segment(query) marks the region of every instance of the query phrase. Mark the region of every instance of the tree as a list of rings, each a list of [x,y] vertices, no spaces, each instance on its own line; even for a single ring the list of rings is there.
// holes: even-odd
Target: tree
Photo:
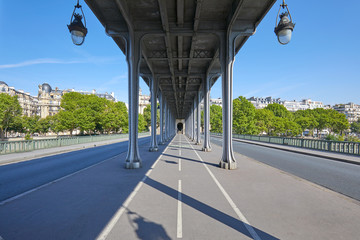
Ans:
[[[21,115],[22,110],[17,98],[17,96],[11,96],[7,94],[1,92],[0,97],[0,136],[1,140],[5,140],[5,135],[9,127],[13,124],[16,117]]]
[[[151,105],[147,105],[144,110],[143,112],[143,116],[146,123],[146,129],[148,130],[151,126]]]
[[[328,112],[330,118],[330,122],[329,127],[331,129],[333,133],[340,133],[342,134],[345,130],[349,129],[350,126],[345,114],[340,113],[333,109],[329,109]]]
[[[273,112],[276,117],[292,119],[292,117],[293,117],[291,112],[287,110],[284,106],[277,103],[272,103],[274,104],[269,104],[264,108]]]
[[[31,135],[33,135],[35,133],[39,132],[39,123],[40,117],[36,115],[36,116],[27,117],[29,116],[23,116],[23,120],[25,129],[25,131]]]
[[[61,132],[65,130],[66,130],[65,126],[61,124],[60,118],[60,114],[59,113],[53,116],[49,117],[49,122],[51,131],[55,132],[58,136],[59,132]]]
[[[38,125],[38,130],[40,134],[45,134],[49,132],[51,126],[51,122],[52,116],[48,116],[48,117],[40,119],[39,118]]]
[[[79,125],[78,115],[77,110],[81,108],[80,103],[83,98],[84,95],[81,94],[76,92],[71,92],[69,93],[64,94],[61,100],[61,105],[62,110],[58,113],[59,117],[58,119],[62,129],[71,131],[70,132],[70,136],[72,136],[72,133]]]
[[[360,120],[359,118],[357,122],[353,122],[350,127],[351,131],[351,132],[359,134],[360,132]]]
[[[138,117],[138,131],[141,132],[145,131],[147,126],[147,123],[146,122],[143,114],[139,114]]]
[[[257,109],[255,112],[255,119],[257,128],[260,133],[266,132],[268,136],[269,135],[270,135],[271,128],[273,127],[273,121],[275,117],[275,116],[272,111],[271,111],[267,109]]]
[[[256,127],[255,116],[255,112],[256,110],[254,106],[245,98],[241,96],[233,100],[233,131],[238,134],[258,134],[258,128]]]
[[[100,121],[99,123],[104,130],[109,134],[111,131],[118,132],[119,130],[128,132],[127,131],[128,124],[127,117],[127,110],[125,105],[123,102],[119,102],[115,103],[110,101],[107,101],[105,105],[105,109],[104,110],[101,114]]]
[[[210,108],[210,120],[211,132],[222,133],[222,109],[220,106],[216,105],[211,105]]]

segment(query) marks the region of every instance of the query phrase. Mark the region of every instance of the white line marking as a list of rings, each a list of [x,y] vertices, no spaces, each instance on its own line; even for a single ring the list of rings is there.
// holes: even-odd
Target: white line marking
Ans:
[[[99,240],[105,240],[116,224],[124,212],[138,192],[144,183],[147,178],[151,173],[152,171],[163,155],[162,153],[147,172],[143,178],[137,185],[134,190],[125,201],[121,207],[120,207],[106,226],[98,236],[96,239]],[[163,153],[165,153],[173,141],[175,139],[173,139],[165,149]]]
[[[40,186],[27,191],[15,196],[2,201],[1,203],[0,201],[0,206],[15,200],[31,193],[41,189],[48,186],[52,184],[63,180],[81,172],[89,169],[96,166],[101,164],[105,162],[113,159],[117,157],[122,154],[122,153],[102,161],[98,163],[85,168],[70,174],[63,177],[59,178],[47,183]]]
[[[181,158],[179,158],[179,169],[180,173],[182,169],[181,166]]]
[[[206,165],[203,160],[195,150],[188,140],[191,147],[194,151],[198,157],[201,161],[203,165],[207,170],[210,175],[225,197],[239,218],[244,224],[244,225],[251,235],[255,240],[261,240],[261,239],[250,224],[249,222],[236,205],[233,201],[229,195],[222,186],[211,171]]]
[[[178,183],[178,200],[177,223],[177,238],[182,238],[182,197],[181,192],[182,194],[182,189],[181,180],[179,180]]]

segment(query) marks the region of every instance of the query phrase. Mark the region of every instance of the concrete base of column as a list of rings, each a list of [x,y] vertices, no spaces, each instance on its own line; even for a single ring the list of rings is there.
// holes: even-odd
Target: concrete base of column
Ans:
[[[207,148],[203,147],[202,150],[202,151],[207,152],[211,152],[212,151],[210,147],[205,147]]]
[[[125,168],[128,169],[136,169],[141,168],[141,162],[137,161],[139,162],[126,162],[125,164]]]
[[[157,152],[158,151],[158,147],[150,147],[149,150],[151,152]]]
[[[229,162],[220,161],[219,165],[220,167],[221,168],[231,170],[233,170],[237,168],[237,166],[236,162],[228,163]]]
[[[196,142],[195,145],[200,145],[201,144],[200,140],[199,142]]]

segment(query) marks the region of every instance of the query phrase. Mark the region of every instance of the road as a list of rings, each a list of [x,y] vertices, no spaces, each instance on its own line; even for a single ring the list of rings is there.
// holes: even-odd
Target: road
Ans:
[[[0,202],[18,195],[73,173],[111,158],[119,154],[127,151],[128,147],[128,141],[87,149],[56,155],[36,159],[8,165],[0,166]],[[150,137],[146,137],[142,138],[139,138],[139,145],[145,144],[149,144]]]
[[[249,144],[236,141],[233,141],[233,147],[234,151],[243,155],[261,162],[304,179],[360,201],[360,166],[319,157],[309,156],[297,153],[288,152],[276,149]],[[214,137],[212,137],[211,142],[220,146],[222,145],[222,139]]]

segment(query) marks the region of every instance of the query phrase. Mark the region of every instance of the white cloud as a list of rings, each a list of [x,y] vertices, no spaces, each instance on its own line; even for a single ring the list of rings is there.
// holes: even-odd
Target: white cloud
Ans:
[[[21,67],[36,65],[41,64],[71,64],[92,63],[100,63],[117,61],[121,58],[107,57],[89,57],[91,58],[87,58],[79,60],[67,60],[51,58],[46,58],[34,59],[13,64],[6,64],[0,65],[0,69],[18,68]]]

